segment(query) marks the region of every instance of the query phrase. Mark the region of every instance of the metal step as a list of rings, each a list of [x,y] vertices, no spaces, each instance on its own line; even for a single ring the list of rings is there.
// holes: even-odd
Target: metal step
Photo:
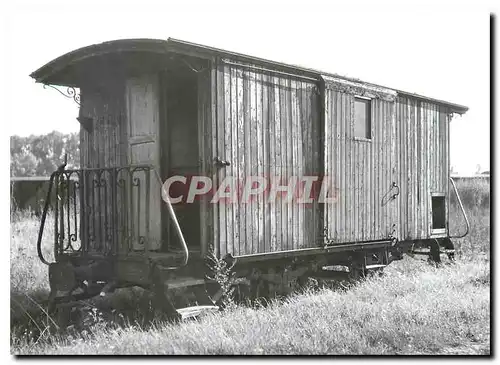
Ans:
[[[217,306],[215,302],[208,294],[205,286],[206,282],[204,278],[185,276],[180,276],[164,280],[165,299],[169,301],[172,309],[175,309],[179,319],[193,318],[198,316],[203,313],[210,312],[214,312],[219,310],[219,306]],[[171,299],[177,294],[175,289],[183,289],[180,302]]]
[[[412,250],[411,249],[410,254],[417,255],[430,255],[430,249],[418,249],[416,250]],[[440,254],[451,254],[455,253],[455,250],[453,249],[440,249]]]
[[[187,277],[182,276],[177,278],[169,279],[165,281],[165,286],[169,289],[174,289],[188,287],[192,286],[203,285],[205,284],[205,280],[201,278]]]
[[[180,319],[194,318],[204,313],[219,311],[219,306],[215,305],[213,299],[209,297],[205,289],[205,280],[202,278],[190,277],[186,276],[182,276],[177,278],[173,278],[165,281],[165,286],[166,290],[185,288],[189,288],[188,290],[195,296],[183,304],[188,307],[178,308],[174,308],[180,317]]]
[[[219,311],[219,307],[217,306],[211,305],[213,306],[207,305],[197,305],[199,306],[194,306],[177,309],[176,308],[177,313],[181,316],[181,319],[194,318],[204,313],[211,313]]]

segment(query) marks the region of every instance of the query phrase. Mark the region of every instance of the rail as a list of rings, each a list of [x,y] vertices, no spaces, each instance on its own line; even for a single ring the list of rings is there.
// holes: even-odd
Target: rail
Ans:
[[[459,194],[455,183],[452,177],[449,177],[450,180],[452,184],[460,208],[465,220],[466,224],[466,230],[464,234],[462,235],[454,236],[450,236],[450,238],[462,238],[466,236],[469,233],[470,229],[470,224],[464,208]]]
[[[38,235],[37,244],[37,252],[39,259],[46,265],[51,264],[44,258],[41,246],[45,224],[46,219],[49,207],[50,207],[50,200],[52,189],[54,179],[56,175],[56,171],[50,175],[49,184],[47,196],[42,214],[41,220],[41,224]]]
[[[65,154],[64,163],[59,166],[56,171],[51,174],[49,181],[49,185],[47,195],[44,206],[41,219],[41,228],[40,226],[37,242],[37,252],[38,256],[42,263],[47,265],[51,264],[44,258],[41,246],[45,224],[45,222],[50,204],[52,190],[53,182],[59,173],[64,170],[67,164],[67,154]]]
[[[187,264],[189,257],[189,250],[176,215],[167,194],[161,194],[163,186],[159,172],[151,165],[131,165],[120,167],[105,168],[65,169],[65,165],[61,165],[50,177],[47,197],[43,211],[37,244],[38,257],[45,264],[50,264],[43,256],[41,245],[51,201],[55,197],[53,206],[54,222],[54,255],[57,262],[60,255],[103,256],[126,255],[132,252],[142,252],[147,256],[152,251],[163,249],[162,230],[161,219],[157,219],[161,214],[162,209],[161,197],[166,204],[168,218],[172,220],[176,235],[179,240],[184,259],[179,265],[169,269],[178,268]]]
[[[153,170],[158,180],[161,185],[163,194],[162,195],[163,200],[166,202],[168,211],[171,219],[173,221],[176,232],[181,243],[184,255],[184,260],[181,266],[185,266],[187,264],[189,257],[189,251],[185,239],[174,211],[169,198],[168,199],[169,194],[165,190],[163,183],[159,174],[157,170],[153,168]]]

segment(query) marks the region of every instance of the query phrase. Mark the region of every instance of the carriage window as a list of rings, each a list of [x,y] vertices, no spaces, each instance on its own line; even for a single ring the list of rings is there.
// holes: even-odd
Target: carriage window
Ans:
[[[367,99],[359,98],[355,98],[355,111],[354,132],[354,136],[358,138],[371,139],[371,100]]]
[[[432,229],[442,229],[446,228],[445,223],[446,219],[445,206],[445,196],[432,196]]]

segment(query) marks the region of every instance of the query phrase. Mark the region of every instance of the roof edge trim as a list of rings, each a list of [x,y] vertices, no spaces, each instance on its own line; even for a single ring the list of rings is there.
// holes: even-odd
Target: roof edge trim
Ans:
[[[384,89],[389,96],[396,92],[398,96],[413,98],[447,107],[454,113],[463,114],[470,109],[465,106],[404,91],[335,74],[320,71],[299,66],[282,63],[202,45],[171,38],[165,40],[159,39],[138,38],[134,39],[122,39],[109,41],[84,47],[74,50],[54,59],[30,74],[30,75],[36,82],[45,83],[66,67],[87,58],[106,54],[133,51],[156,53],[164,53],[170,51],[175,52],[176,48],[180,47],[191,49],[200,54],[211,54],[218,57],[233,57],[245,62],[252,62],[265,64],[268,67],[285,68],[293,71],[303,76],[331,79],[345,84],[349,83],[369,89],[382,91]]]
[[[43,83],[48,79],[64,69],[64,68],[87,58],[101,56],[107,54],[134,51],[158,53],[163,53],[167,51],[168,41],[157,39],[120,39],[92,45],[84,47],[74,50],[56,58],[34,71],[30,75],[36,82]]]

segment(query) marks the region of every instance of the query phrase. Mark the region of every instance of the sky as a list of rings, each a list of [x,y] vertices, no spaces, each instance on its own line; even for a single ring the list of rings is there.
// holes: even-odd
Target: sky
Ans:
[[[83,46],[120,38],[166,38],[171,37],[259,57],[331,72],[468,106],[470,110],[463,116],[457,116],[451,123],[451,164],[455,171],[464,174],[475,173],[479,164],[482,171],[490,168],[489,61],[489,13],[482,8],[434,6],[424,0],[409,8],[394,6],[383,8],[366,3],[350,2],[351,6],[309,1],[302,3],[286,2],[287,6],[269,2],[221,3],[214,1],[182,5],[171,3],[151,4],[143,0],[140,7],[124,2],[103,4],[91,1],[86,8],[70,6],[72,2],[17,5],[4,20],[4,60],[6,69],[8,122],[4,124],[10,135],[44,134],[56,130],[67,133],[79,131],[77,104],[53,90],[44,88],[29,77],[30,73],[58,56]]]

